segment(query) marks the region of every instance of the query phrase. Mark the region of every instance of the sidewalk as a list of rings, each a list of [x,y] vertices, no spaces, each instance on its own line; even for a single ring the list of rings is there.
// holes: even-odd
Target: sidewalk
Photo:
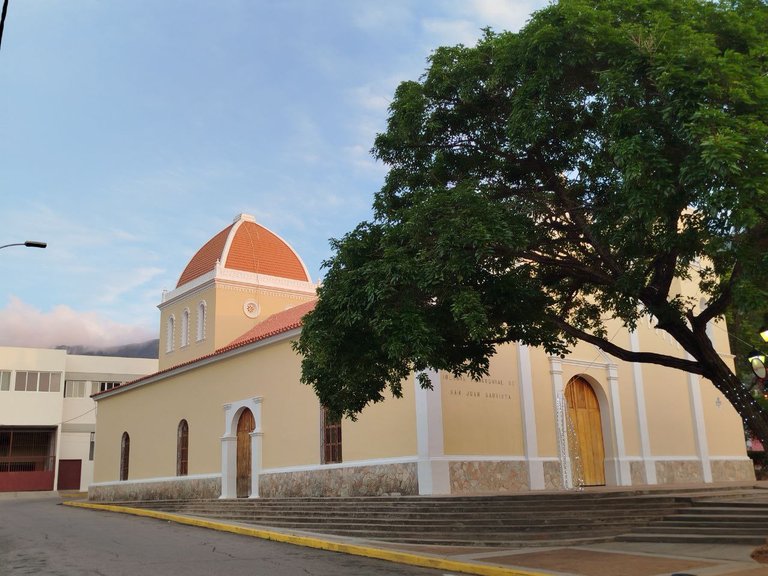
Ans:
[[[142,509],[92,503],[79,499],[62,502],[69,506],[131,514],[297,545],[436,569],[455,574],[463,573],[490,576],[650,576],[674,575],[684,576],[768,576],[768,564],[762,564],[750,559],[755,546],[695,544],[662,544],[610,542],[580,546],[542,546],[523,548],[493,547],[450,547],[409,545],[294,531],[283,531],[238,523],[213,521],[207,519]],[[62,494],[63,498],[79,495]]]

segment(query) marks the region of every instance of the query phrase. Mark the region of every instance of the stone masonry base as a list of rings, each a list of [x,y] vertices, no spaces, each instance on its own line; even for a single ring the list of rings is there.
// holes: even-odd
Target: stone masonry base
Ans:
[[[403,495],[419,495],[417,463],[395,463],[391,464],[352,466],[331,466],[302,471],[274,472],[264,471],[259,478],[259,492],[261,497],[329,497]],[[95,484],[89,487],[89,499],[95,501],[119,501],[173,499],[217,499],[221,493],[221,477],[217,475],[171,478]],[[528,464],[524,461],[478,461],[451,461],[448,468],[451,494],[518,493],[528,491]],[[701,463],[697,460],[666,460],[655,462],[658,484],[703,483]],[[755,480],[753,464],[749,459],[727,460],[712,459],[711,464],[713,482],[748,482]],[[545,490],[562,490],[562,479],[559,462],[544,462]],[[646,484],[640,465],[632,462],[631,469],[633,487]]]

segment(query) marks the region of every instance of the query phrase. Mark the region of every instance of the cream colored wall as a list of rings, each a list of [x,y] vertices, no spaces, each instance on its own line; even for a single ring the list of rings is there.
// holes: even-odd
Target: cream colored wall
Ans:
[[[109,375],[114,375],[116,379],[129,378],[137,378],[157,371],[158,363],[157,359],[111,357],[103,356],[66,355],[66,371],[104,375],[103,380],[110,380]]]
[[[93,468],[94,460],[89,460],[90,442],[90,433],[72,433],[62,432],[60,435],[60,444],[58,456],[60,460],[81,460],[80,490],[86,491],[93,477]]]
[[[9,391],[0,391],[0,423],[4,426],[57,426],[61,423],[64,379],[66,364],[66,351],[34,348],[10,347],[0,347],[0,370],[12,372]],[[15,371],[57,372],[61,374],[60,388],[58,392],[15,391]]]
[[[261,286],[250,286],[221,283],[217,285],[216,295],[217,307],[215,343],[217,348],[224,346],[239,337],[255,325],[275,313],[308,301],[315,297],[314,293],[303,293],[272,289]],[[255,318],[249,318],[244,312],[244,305],[248,300],[253,300],[258,304],[260,311],[259,316]]]
[[[131,442],[129,479],[175,476],[176,461],[176,430],[181,418],[187,419],[189,426],[189,474],[212,474],[221,472],[221,438],[224,432],[224,404],[254,397],[262,397],[263,469],[316,465],[320,464],[320,407],[313,389],[300,383],[300,359],[292,350],[290,340],[286,339],[230,358],[223,359],[174,376],[98,400],[95,482],[115,481],[119,476],[120,443],[124,430],[129,433]],[[345,461],[361,458],[390,457],[415,454],[415,421],[412,392],[406,392],[402,400],[389,401],[368,411],[357,423],[343,422],[343,456]]]
[[[550,366],[548,356],[542,348],[531,348],[529,353],[531,365],[535,411],[537,443],[540,457],[547,458],[557,458],[559,454],[559,443],[556,425],[556,410]]]
[[[523,454],[523,439],[516,348],[511,345],[501,346],[491,362],[488,376],[477,382],[468,377],[456,378],[448,373],[440,373],[443,408],[444,447],[445,455],[483,455],[518,456]]]
[[[234,340],[271,315],[314,298],[314,293],[298,292],[282,289],[273,289],[251,284],[237,284],[215,281],[161,305],[160,334],[160,370],[197,359],[227,345]],[[202,299],[207,303],[206,335],[203,341],[196,341],[197,307]],[[189,334],[189,345],[181,347],[181,320],[186,307],[190,311]],[[172,314],[176,321],[175,339],[173,351],[167,353],[167,323]],[[259,305],[260,313],[256,318],[251,318],[244,313],[244,303],[253,300]]]
[[[292,352],[288,341],[283,341],[257,351],[212,363],[99,401],[95,482],[118,479],[120,443],[123,431],[129,432],[131,442],[130,479],[174,476],[176,472],[176,430],[181,419],[187,419],[189,426],[189,474],[207,474],[221,472],[221,437],[224,432],[223,404],[262,395],[264,466],[305,464],[313,456],[318,459],[317,450],[309,451],[293,440],[310,434],[317,437],[317,427],[307,422],[307,414],[315,415],[319,409],[311,389],[298,383],[299,361]],[[279,411],[285,410],[305,417],[288,419]],[[273,447],[275,443],[284,449]]]
[[[160,370],[192,360],[211,353],[215,350],[215,321],[216,309],[215,288],[212,282],[207,285],[192,291],[173,301],[160,305],[159,350],[159,366]],[[205,338],[199,342],[196,337],[198,306],[201,301],[206,301]],[[189,344],[185,347],[181,347],[181,321],[183,313],[186,308],[190,310],[189,333]],[[167,323],[172,314],[175,319],[176,325],[174,346],[172,352],[167,352]]]
[[[405,381],[402,386],[403,394],[402,398],[395,398],[388,394],[383,402],[366,407],[355,423],[347,419],[342,421],[342,457],[344,461],[364,460],[415,456],[417,451],[415,395],[412,381]]]

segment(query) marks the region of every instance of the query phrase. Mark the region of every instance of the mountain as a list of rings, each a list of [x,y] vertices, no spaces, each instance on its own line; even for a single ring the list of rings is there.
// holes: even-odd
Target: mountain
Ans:
[[[159,339],[155,339],[144,342],[116,346],[100,348],[78,345],[73,346],[63,345],[56,346],[56,349],[62,349],[67,350],[68,354],[98,356],[109,356],[133,358],[140,358],[157,359],[159,355]]]

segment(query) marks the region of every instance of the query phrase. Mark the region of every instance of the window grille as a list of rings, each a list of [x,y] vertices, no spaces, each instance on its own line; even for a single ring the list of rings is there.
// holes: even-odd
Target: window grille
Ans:
[[[177,476],[186,476],[188,473],[188,451],[189,429],[188,424],[186,420],[181,420],[178,427],[177,434]]]
[[[332,419],[325,407],[322,411],[323,435],[323,464],[342,462],[342,431],[340,419]]]
[[[53,451],[55,431],[50,429],[24,429],[9,428],[0,430],[0,472],[22,472],[51,471],[54,467],[54,458]]]

